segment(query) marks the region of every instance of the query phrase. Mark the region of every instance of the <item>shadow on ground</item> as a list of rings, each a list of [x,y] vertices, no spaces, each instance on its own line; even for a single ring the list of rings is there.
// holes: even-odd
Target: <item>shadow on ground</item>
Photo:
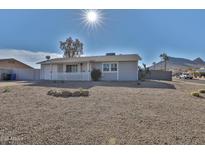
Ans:
[[[169,89],[176,89],[174,85],[168,82],[159,81],[153,80],[148,80],[144,81],[128,81],[130,82],[122,81],[100,81],[96,82],[90,81],[67,81],[63,82],[57,81],[45,81],[31,82],[25,85],[26,86],[36,86],[43,87],[60,88],[66,88],[77,89],[81,88],[88,89],[96,86],[113,87],[119,87],[138,88],[150,88]]]

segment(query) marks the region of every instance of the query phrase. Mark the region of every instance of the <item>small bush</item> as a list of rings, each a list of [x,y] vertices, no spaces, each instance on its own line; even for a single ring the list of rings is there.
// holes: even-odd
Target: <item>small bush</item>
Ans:
[[[81,92],[85,90],[83,88],[79,88],[80,93]]]
[[[93,69],[91,72],[91,77],[93,81],[98,81],[101,77],[101,70],[97,69]]]
[[[191,95],[196,97],[200,97],[200,96],[199,92],[192,92]]]
[[[205,93],[205,89],[201,89],[200,91],[199,89],[199,93]]]
[[[53,95],[54,91],[55,90],[49,90],[47,93],[47,95]]]
[[[6,93],[11,91],[12,90],[8,87],[6,87],[3,89],[3,93]]]
[[[80,96],[85,96],[83,97],[88,96],[89,96],[89,91],[87,90],[85,90],[82,88],[79,89],[80,93]]]
[[[47,94],[47,95],[51,95],[56,97],[60,97],[62,94],[62,92],[57,90],[49,90]]]
[[[73,93],[67,90],[49,90],[47,93],[47,95],[58,97],[65,97],[63,98],[72,97],[76,97],[85,96],[83,97],[89,96],[89,91],[81,89],[78,91],[74,91]]]
[[[84,90],[83,92],[82,90],[80,95],[85,97],[88,96],[89,96],[89,91]]]
[[[72,96],[72,92],[63,90],[61,94],[62,94],[62,97],[71,97]]]
[[[72,96],[75,97],[80,97],[81,96],[81,92],[80,91],[76,91],[72,93]]]

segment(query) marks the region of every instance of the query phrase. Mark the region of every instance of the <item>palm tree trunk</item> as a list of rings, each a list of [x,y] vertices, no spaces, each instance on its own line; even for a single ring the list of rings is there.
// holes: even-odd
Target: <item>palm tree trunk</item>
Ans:
[[[166,70],[167,61],[165,59],[165,72]]]

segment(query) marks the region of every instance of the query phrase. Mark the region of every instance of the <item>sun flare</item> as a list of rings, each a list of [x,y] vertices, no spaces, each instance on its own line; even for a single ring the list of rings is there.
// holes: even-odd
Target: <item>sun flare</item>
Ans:
[[[98,27],[102,26],[103,22],[103,15],[101,11],[99,10],[83,10],[81,15],[82,17],[82,21],[86,28],[88,28],[90,30],[96,29]]]
[[[92,22],[90,23],[94,22],[97,22],[98,16],[97,12],[96,11],[92,11],[92,10],[88,12],[86,13],[88,14],[86,14],[88,22]]]

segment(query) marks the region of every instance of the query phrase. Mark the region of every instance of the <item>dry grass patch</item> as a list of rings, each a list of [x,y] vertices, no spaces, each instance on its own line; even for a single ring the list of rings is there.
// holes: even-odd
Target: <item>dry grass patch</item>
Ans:
[[[4,87],[2,92],[5,93],[6,93],[11,91],[11,88],[9,87]]]
[[[116,143],[116,138],[111,138],[108,140],[108,144],[113,145],[117,144]]]
[[[145,81],[139,87],[136,82],[69,82],[54,84],[51,82],[46,83],[44,82],[32,85],[6,86],[11,88],[11,92],[7,93],[2,93],[5,86],[0,87],[0,133],[1,139],[0,144],[60,144],[104,144],[149,144],[205,144],[204,132],[205,122],[205,99],[201,99],[197,97],[191,96],[191,92],[198,92],[199,89],[204,89],[204,85],[195,84],[187,84],[183,82],[167,82]],[[70,97],[66,98],[47,95],[47,93],[52,94],[70,95],[77,90],[81,93],[89,92],[89,97]],[[173,84],[176,88],[169,85]]]

